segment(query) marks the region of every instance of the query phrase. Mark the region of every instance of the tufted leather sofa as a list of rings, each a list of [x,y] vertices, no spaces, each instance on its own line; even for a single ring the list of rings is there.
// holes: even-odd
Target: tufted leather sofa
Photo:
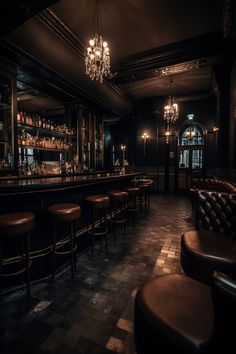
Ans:
[[[182,268],[186,274],[196,279],[210,284],[214,270],[221,271],[236,276],[236,194],[200,190],[196,194],[195,226],[195,230],[183,233],[181,237],[181,254],[180,259]]]
[[[190,198],[192,202],[192,206],[193,212],[195,207],[196,201],[197,192],[200,190],[215,191],[236,194],[236,187],[233,183],[213,177],[214,178],[193,178],[191,187],[189,191]]]
[[[213,279],[211,286],[204,284],[184,275],[178,274],[170,274],[157,277],[147,282],[138,290],[135,301],[134,324],[134,335],[137,354],[152,354],[169,352],[177,354],[198,353],[235,353],[235,333],[234,326],[231,325],[231,321],[235,319],[236,313],[236,281],[222,273],[215,273]]]

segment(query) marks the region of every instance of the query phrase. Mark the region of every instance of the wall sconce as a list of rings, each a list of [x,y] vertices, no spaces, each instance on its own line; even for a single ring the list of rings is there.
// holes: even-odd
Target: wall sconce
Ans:
[[[125,156],[126,145],[122,144],[121,145],[122,159],[122,166],[124,166]]]
[[[213,130],[214,134],[215,132],[219,132],[219,127],[215,127],[214,125]]]
[[[144,155],[146,155],[146,147],[147,139],[149,139],[149,134],[146,132],[144,132],[142,136],[142,138],[144,146]]]

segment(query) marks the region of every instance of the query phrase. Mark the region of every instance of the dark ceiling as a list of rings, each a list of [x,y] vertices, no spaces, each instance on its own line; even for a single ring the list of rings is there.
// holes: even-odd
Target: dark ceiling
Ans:
[[[32,57],[37,59],[35,63],[40,63],[42,69],[41,76],[43,77],[43,69],[59,73],[61,81],[70,83],[73,88],[73,97],[87,95],[91,100],[117,114],[124,115],[132,110],[137,100],[168,95],[196,97],[210,94],[214,85],[214,66],[223,61],[232,61],[235,55],[235,0],[200,0],[196,1],[182,0],[101,0],[102,28],[103,37],[109,42],[111,54],[111,66],[112,76],[102,83],[93,82],[85,75],[84,62],[84,55],[88,41],[94,34],[96,30],[96,0],[62,0],[49,2],[54,4],[49,8],[29,19],[8,35],[7,40],[8,45],[30,61]],[[24,61],[25,69],[32,69],[32,65]],[[38,10],[42,9],[42,0],[40,6]],[[38,12],[35,4],[34,12]]]

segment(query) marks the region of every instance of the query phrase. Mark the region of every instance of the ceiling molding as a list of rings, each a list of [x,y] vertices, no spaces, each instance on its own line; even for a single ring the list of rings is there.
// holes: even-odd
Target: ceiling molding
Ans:
[[[18,1],[0,0],[0,35],[5,36],[24,23],[28,19],[32,17],[44,9],[59,1],[60,0],[40,0],[36,1],[16,0]]]
[[[221,32],[216,31],[176,43],[165,46],[140,53],[137,55],[125,58],[120,65],[116,67],[117,74],[110,80],[114,83],[119,84],[143,79],[153,77],[155,76],[155,70],[172,65],[174,65],[185,62],[209,57],[219,55],[226,54],[232,55],[232,51],[230,52],[232,48],[232,43],[224,39]]]
[[[0,43],[0,49],[6,54],[10,55],[12,61],[12,53],[15,58],[14,59],[20,68],[18,71],[18,80],[29,87],[32,86],[40,90],[45,90],[51,95],[63,101],[64,103],[79,100],[92,107],[95,109],[99,109],[107,113],[108,111],[113,114],[118,113],[107,109],[104,103],[97,98],[96,96],[81,89],[59,73],[53,70],[43,63],[12,43],[6,39],[2,39]]]
[[[65,43],[70,46],[73,50],[75,52],[82,57],[84,57],[84,46],[82,42],[64,23],[55,13],[55,12],[50,9],[47,9],[42,12],[36,16],[43,24],[47,27]]]

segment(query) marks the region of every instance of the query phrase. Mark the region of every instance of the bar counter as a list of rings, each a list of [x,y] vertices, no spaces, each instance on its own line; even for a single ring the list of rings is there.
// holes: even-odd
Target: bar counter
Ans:
[[[82,175],[78,175],[66,176],[30,178],[6,178],[0,179],[0,196],[11,194],[21,194],[39,192],[48,192],[58,190],[68,189],[73,188],[80,188],[85,185],[89,186],[100,183],[130,180],[137,176],[143,173],[129,173],[122,175],[116,172],[109,173],[107,172],[100,172],[102,173],[97,173]]]
[[[35,226],[31,238],[31,280],[36,280],[50,276],[51,268],[51,251],[52,239],[51,237],[52,227],[47,210],[49,206],[59,203],[78,203],[81,207],[81,218],[76,223],[77,249],[79,254],[88,247],[90,243],[90,239],[87,233],[87,206],[85,202],[85,196],[95,194],[103,194],[111,190],[118,189],[124,189],[126,186],[131,185],[134,178],[143,173],[128,173],[124,175],[117,173],[107,173],[96,173],[98,174],[66,176],[35,178],[12,178],[0,180],[0,214],[21,211],[28,211],[34,213],[35,217]],[[4,281],[5,290],[19,285],[20,281],[19,277],[12,277],[8,280]],[[12,239],[4,257],[10,260],[16,249],[14,239]],[[61,225],[60,230],[61,237],[68,237],[68,225]],[[68,261],[68,257],[58,257],[56,267],[63,267],[64,263]]]

